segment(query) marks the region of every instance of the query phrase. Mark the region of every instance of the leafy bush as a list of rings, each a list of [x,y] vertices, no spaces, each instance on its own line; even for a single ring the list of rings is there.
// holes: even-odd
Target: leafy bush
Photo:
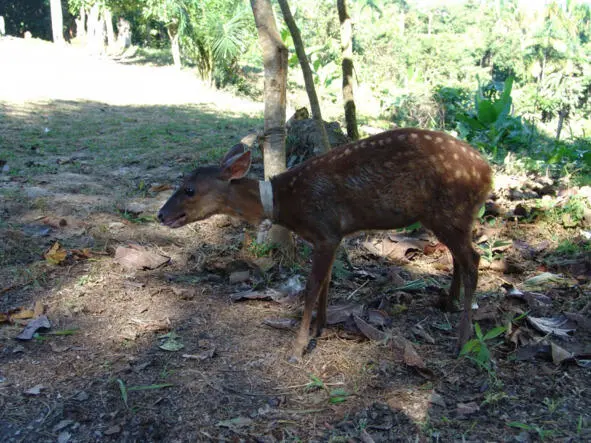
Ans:
[[[434,98],[439,105],[440,120],[445,129],[455,129],[458,114],[463,115],[470,104],[470,93],[467,88],[455,87],[440,86],[435,89]]]

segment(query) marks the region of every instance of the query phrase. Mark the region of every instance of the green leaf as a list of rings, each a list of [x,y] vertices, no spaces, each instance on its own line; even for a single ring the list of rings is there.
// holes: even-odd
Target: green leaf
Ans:
[[[465,344],[460,352],[460,356],[461,356],[472,353],[472,351],[476,349],[476,347],[480,345],[479,341],[475,339],[469,341]]]
[[[484,124],[491,124],[497,120],[498,114],[490,100],[482,100],[478,103],[477,112],[479,121]]]
[[[476,335],[479,341],[483,341],[483,335],[480,327],[478,323],[474,323],[476,324],[474,326]]]
[[[330,392],[330,397],[329,401],[331,404],[335,404],[340,403],[346,401],[347,398],[350,394],[343,389],[339,388],[334,390]]]
[[[503,119],[510,113],[512,102],[511,93],[513,82],[513,76],[506,79],[504,86],[503,93],[499,99],[495,101],[494,106],[495,111],[497,115],[497,120]]]
[[[121,379],[117,379],[121,395],[121,396],[126,407],[127,409],[128,407],[128,399],[127,390],[125,384]]]
[[[508,426],[525,430],[531,430],[532,428],[531,426],[523,423],[517,422],[511,422],[507,424],[509,425]]]
[[[486,205],[483,204],[480,208],[478,212],[477,216],[480,220],[484,214],[486,210]]]
[[[317,389],[322,389],[324,388],[324,384],[322,380],[318,377],[312,374],[309,375],[311,376],[309,376],[311,380],[306,386],[306,390]]]
[[[481,346],[477,355],[477,359],[481,362],[487,367],[490,365],[490,361],[491,357],[490,352],[487,346]]]
[[[484,341],[495,338],[502,334],[506,331],[506,327],[504,326],[500,326],[492,329],[486,333],[483,339]]]

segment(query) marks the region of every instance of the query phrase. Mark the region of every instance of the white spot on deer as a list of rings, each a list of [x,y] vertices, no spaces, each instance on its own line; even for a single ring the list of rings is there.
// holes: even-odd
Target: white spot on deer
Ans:
[[[378,144],[381,146],[382,146],[386,143],[385,142],[383,139],[379,139],[381,140],[378,140]]]
[[[397,137],[398,140],[400,141],[404,141],[406,139],[406,135],[404,134],[399,134]]]
[[[386,143],[388,144],[392,143],[392,139],[389,137],[388,136],[385,140]]]
[[[430,141],[431,139],[432,141],[432,136],[428,134],[424,134],[424,137],[425,139]]]
[[[456,145],[456,141],[452,139],[448,140],[448,142],[451,146],[455,146]]]
[[[448,163],[443,163],[443,167],[444,165],[445,169],[450,170],[452,169],[452,165]]]
[[[367,142],[366,141],[362,141],[360,144],[361,147],[364,148],[367,146]]]
[[[470,155],[470,157],[475,158],[476,158],[476,154],[473,152],[471,152]]]
[[[437,136],[435,139],[435,143],[437,144],[442,143],[443,140],[442,137]]]
[[[454,153],[453,156],[454,160],[459,160],[459,155],[456,153]]]
[[[371,141],[370,143],[371,147],[373,147],[377,144],[376,143],[375,141]]]
[[[351,154],[351,152],[352,152],[350,148],[347,148],[344,153],[345,156]]]
[[[291,180],[290,185],[291,187],[292,185],[292,188],[295,183],[297,179],[297,176],[295,177]]]
[[[465,153],[467,152],[467,150],[466,146],[461,146],[462,151]]]
[[[417,139],[418,138],[418,134],[413,132],[414,133],[410,133],[410,137],[413,139]]]
[[[443,153],[439,153],[441,154],[438,154],[439,159],[443,161],[445,158],[444,154]]]
[[[456,178],[460,178],[463,174],[462,170],[458,169],[456,169],[454,174]]]
[[[432,163],[437,164],[438,162],[438,161],[435,155],[431,155],[430,157],[429,155],[429,159],[430,159]]]

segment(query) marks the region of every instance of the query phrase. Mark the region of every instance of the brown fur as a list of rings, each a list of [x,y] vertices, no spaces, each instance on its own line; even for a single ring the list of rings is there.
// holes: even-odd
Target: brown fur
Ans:
[[[324,155],[313,158],[271,179],[274,204],[273,221],[290,229],[314,245],[312,271],[307,283],[303,318],[293,353],[294,357],[300,357],[308,342],[312,310],[318,299],[316,334],[320,333],[326,322],[327,294],[335,252],[343,236],[362,230],[389,229],[404,227],[418,221],[431,230],[451,251],[454,261],[454,271],[447,306],[452,306],[459,298],[462,281],[464,286],[464,311],[460,320],[458,347],[462,346],[470,337],[472,325],[471,306],[477,283],[479,257],[471,244],[471,230],[476,212],[486,199],[491,183],[491,169],[479,153],[467,144],[441,132],[412,129],[401,129],[382,133],[335,149]],[[184,186],[194,186],[194,197],[185,196],[182,189],[176,192],[160,211],[159,218],[173,227],[179,227],[170,220],[179,219],[184,224],[218,213],[237,215],[252,223],[260,222],[263,217],[257,181],[244,177],[250,164],[250,153],[235,147],[224,157],[221,168],[210,167],[198,169],[187,180]]]

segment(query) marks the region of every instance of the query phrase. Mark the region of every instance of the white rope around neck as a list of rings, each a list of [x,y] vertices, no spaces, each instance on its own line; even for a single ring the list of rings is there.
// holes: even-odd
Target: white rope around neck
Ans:
[[[272,220],[273,218],[273,195],[272,186],[270,181],[259,181],[259,185],[260,197],[263,208],[265,218]]]

